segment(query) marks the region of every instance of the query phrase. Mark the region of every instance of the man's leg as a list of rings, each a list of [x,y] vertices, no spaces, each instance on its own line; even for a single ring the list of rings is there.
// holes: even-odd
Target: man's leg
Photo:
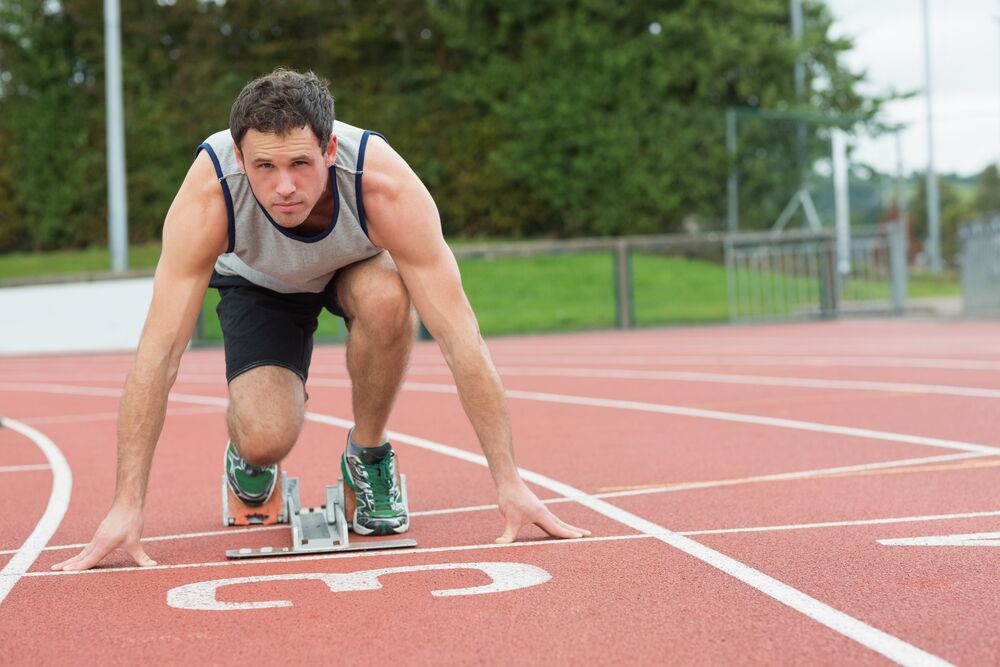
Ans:
[[[338,301],[348,320],[347,365],[352,384],[352,399],[355,423],[352,439],[355,444],[364,447],[378,446],[385,442],[385,430],[391,410],[404,378],[415,334],[415,322],[408,293],[388,253],[383,253],[343,269],[338,275],[336,285]]]
[[[296,441],[303,426],[306,397],[302,380],[295,372],[281,366],[266,365],[253,368],[235,377],[229,385],[230,400],[227,415],[227,421],[230,438],[242,458],[254,466],[266,466],[278,463],[287,455]]]
[[[402,383],[413,342],[415,324],[408,294],[387,252],[382,254],[350,267],[337,277],[337,299],[349,325],[347,363],[352,382],[352,395],[355,423],[341,461],[342,472],[357,504],[351,516],[354,531],[361,535],[403,533],[409,529],[409,519],[402,494],[395,454],[385,437],[386,426],[392,406]]]

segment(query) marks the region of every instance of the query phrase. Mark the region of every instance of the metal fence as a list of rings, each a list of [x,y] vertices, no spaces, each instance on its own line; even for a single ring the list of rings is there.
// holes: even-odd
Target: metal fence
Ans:
[[[484,333],[489,335],[708,323],[789,320],[869,313],[899,313],[905,306],[906,290],[905,249],[898,225],[884,225],[877,228],[852,230],[849,272],[838,265],[836,240],[832,231],[786,231],[781,233],[679,234],[610,238],[457,244],[453,249],[461,264],[464,284]],[[209,289],[195,335],[195,344],[219,344],[222,335],[214,312],[219,296]],[[344,340],[345,328],[337,317],[324,313],[320,318],[317,340]],[[88,281],[118,276],[90,275]],[[141,273],[149,278],[151,269]]]
[[[964,224],[959,233],[961,274],[964,312],[973,315],[1000,315],[1000,213],[988,218]]]
[[[845,315],[902,313],[905,309],[907,278],[905,237],[898,222],[873,227],[852,229],[848,253],[838,257],[837,240],[833,232],[828,230],[732,235],[725,239],[725,256],[728,285],[730,320],[739,322],[823,318]]]

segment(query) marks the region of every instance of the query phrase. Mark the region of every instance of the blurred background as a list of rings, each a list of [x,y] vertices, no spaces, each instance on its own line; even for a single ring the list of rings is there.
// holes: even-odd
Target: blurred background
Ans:
[[[106,21],[111,3],[100,0],[0,0],[0,311],[10,324],[19,311],[3,306],[3,294],[47,284],[127,278],[147,281],[158,256],[162,220],[202,138],[226,126],[232,99],[249,80],[280,66],[313,71],[330,81],[339,120],[382,132],[431,189],[485,334],[557,330],[868,315],[989,315],[995,313],[1000,200],[1000,8],[996,0],[503,0],[121,0],[119,23]],[[125,206],[114,212],[115,180],[109,177],[108,92],[116,73],[105,53],[108,35],[120,34]],[[210,290],[198,339],[218,340]],[[331,318],[323,323],[323,336],[341,337],[340,324]],[[129,246],[109,251],[117,224]]]

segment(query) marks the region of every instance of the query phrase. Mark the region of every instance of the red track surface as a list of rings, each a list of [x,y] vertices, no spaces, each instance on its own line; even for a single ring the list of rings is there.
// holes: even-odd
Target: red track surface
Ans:
[[[154,465],[146,511],[146,533],[157,568],[133,569],[123,553],[88,574],[49,573],[48,568],[87,541],[109,505],[114,481],[116,395],[131,360],[124,355],[0,359],[0,415],[34,427],[54,442],[72,470],[72,496],[57,529],[26,575],[0,575],[12,587],[0,603],[0,655],[5,664],[306,662],[503,663],[846,664],[925,663],[1000,664],[1000,550],[1000,484],[1000,441],[996,408],[1000,393],[1000,325],[862,321],[761,327],[731,327],[497,339],[490,346],[509,391],[519,466],[544,476],[534,488],[565,520],[594,530],[590,539],[557,543],[527,529],[516,546],[494,546],[502,524],[495,509],[457,510],[496,501],[486,468],[397,439],[396,448],[408,475],[416,550],[278,560],[226,562],[226,548],[287,544],[287,529],[222,530],[219,507],[225,389],[221,351],[193,351],[184,360]],[[422,343],[390,425],[394,431],[473,453],[480,451],[436,347]],[[43,516],[55,478],[42,449],[22,433],[0,428],[0,569],[7,566]],[[284,468],[301,479],[304,504],[320,503],[323,485],[336,480],[345,431],[329,424],[310,422]],[[313,413],[350,419],[342,347],[317,348],[309,389]],[[879,540],[994,532],[982,546],[887,545]],[[169,592],[201,581],[271,576],[217,588],[214,599]],[[229,604],[286,600],[282,608],[192,609],[196,600]],[[495,583],[511,590],[435,597],[432,593]],[[378,589],[358,590],[377,575],[331,576],[385,569]],[[307,577],[274,581],[275,574]]]

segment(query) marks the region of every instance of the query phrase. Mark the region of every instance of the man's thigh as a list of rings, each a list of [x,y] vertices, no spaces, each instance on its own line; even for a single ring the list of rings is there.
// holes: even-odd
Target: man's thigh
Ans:
[[[337,273],[333,284],[338,305],[342,315],[349,323],[369,311],[382,311],[386,305],[397,304],[399,308],[409,311],[410,307],[409,297],[396,266],[388,252],[384,251],[375,256],[340,269]]]
[[[302,428],[307,397],[302,380],[296,373],[284,367],[272,365],[261,365],[240,374],[229,385],[230,402],[227,417],[231,437],[245,458],[279,460],[284,457],[294,444]]]
[[[307,378],[313,346],[313,335],[316,329],[323,298],[321,294],[281,294],[252,284],[239,277],[213,277],[213,285],[218,287],[220,296],[217,312],[224,339],[227,381],[231,383],[242,374],[260,366],[278,366],[293,371],[303,383]]]

